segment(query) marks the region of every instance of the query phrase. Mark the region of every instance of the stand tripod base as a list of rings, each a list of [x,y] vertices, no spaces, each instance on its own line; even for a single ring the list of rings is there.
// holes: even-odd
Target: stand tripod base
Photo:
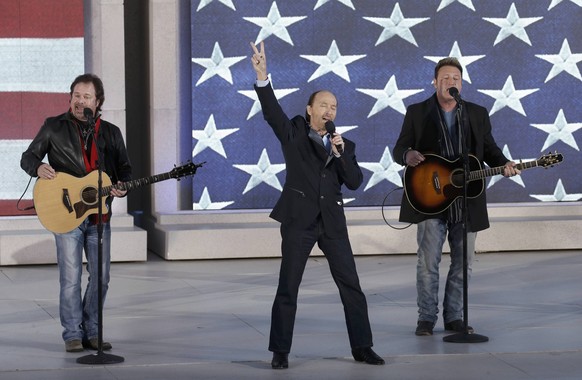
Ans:
[[[488,337],[482,335],[471,333],[463,332],[459,333],[450,335],[443,337],[443,341],[447,342],[456,343],[480,343],[489,341]]]
[[[105,353],[100,351],[95,354],[87,355],[79,358],[75,361],[80,364],[115,364],[125,362],[123,357]]]

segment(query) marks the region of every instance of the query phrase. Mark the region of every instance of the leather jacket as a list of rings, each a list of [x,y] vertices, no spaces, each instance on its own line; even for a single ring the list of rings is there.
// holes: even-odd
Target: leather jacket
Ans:
[[[28,148],[21,156],[21,168],[32,177],[37,177],[37,169],[41,164],[46,155],[49,163],[57,172],[64,172],[80,178],[87,174],[84,161],[79,129],[79,122],[68,112],[58,116],[47,118]],[[102,119],[101,120],[97,142],[102,149],[105,162],[104,170],[114,183],[131,180],[131,166],[120,128]]]

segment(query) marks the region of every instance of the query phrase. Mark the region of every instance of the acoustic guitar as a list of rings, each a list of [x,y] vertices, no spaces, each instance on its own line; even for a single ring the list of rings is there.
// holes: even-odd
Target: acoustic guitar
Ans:
[[[129,190],[173,178],[178,180],[183,177],[196,174],[197,167],[201,167],[204,163],[199,164],[189,163],[175,168],[169,172],[113,185],[106,173],[102,172],[102,190],[99,196],[98,191],[98,171],[95,170],[83,177],[77,177],[61,172],[57,172],[56,177],[50,180],[40,178],[36,181],[33,191],[34,204],[38,218],[43,226],[48,230],[55,233],[66,233],[78,227],[88,215],[98,213],[99,199],[102,199],[102,209],[106,211],[106,199],[112,189]]]
[[[463,196],[464,173],[462,159],[451,161],[435,154],[424,154],[425,160],[416,167],[406,166],[404,173],[404,188],[407,199],[413,208],[422,214],[433,215],[443,212],[458,198]],[[479,160],[474,155],[469,155],[469,165],[470,171],[467,186],[467,196],[472,199],[478,196],[485,190],[485,177],[503,174],[504,166],[483,169]],[[562,153],[550,153],[535,160],[516,164],[516,168],[522,171],[526,169],[537,167],[548,168],[563,161]]]

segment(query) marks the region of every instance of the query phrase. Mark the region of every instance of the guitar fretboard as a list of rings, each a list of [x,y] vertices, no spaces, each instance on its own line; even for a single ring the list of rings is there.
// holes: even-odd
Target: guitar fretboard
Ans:
[[[107,196],[112,189],[125,190],[130,190],[162,181],[172,178],[172,172],[169,172],[160,174],[126,182],[119,185],[117,184],[113,184],[102,188],[101,196]]]
[[[479,170],[471,171],[470,175],[469,180],[470,181],[481,179],[491,176],[498,175],[502,175],[504,171],[505,166],[498,166],[500,167],[488,168]],[[527,169],[540,166],[538,160],[537,160],[516,164],[516,168],[521,171]]]

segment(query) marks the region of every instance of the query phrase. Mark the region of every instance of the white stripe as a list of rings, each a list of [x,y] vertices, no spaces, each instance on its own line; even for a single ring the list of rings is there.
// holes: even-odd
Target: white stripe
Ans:
[[[19,199],[24,191],[30,178],[20,167],[20,161],[22,153],[27,149],[32,140],[0,140],[0,166],[4,169],[0,171],[0,199]],[[33,179],[24,199],[32,199],[32,188],[36,179]]]
[[[37,92],[68,93],[70,84],[76,76],[84,73],[84,38],[45,39],[33,38],[24,38],[20,39],[10,38],[0,39],[0,91],[9,92]]]

